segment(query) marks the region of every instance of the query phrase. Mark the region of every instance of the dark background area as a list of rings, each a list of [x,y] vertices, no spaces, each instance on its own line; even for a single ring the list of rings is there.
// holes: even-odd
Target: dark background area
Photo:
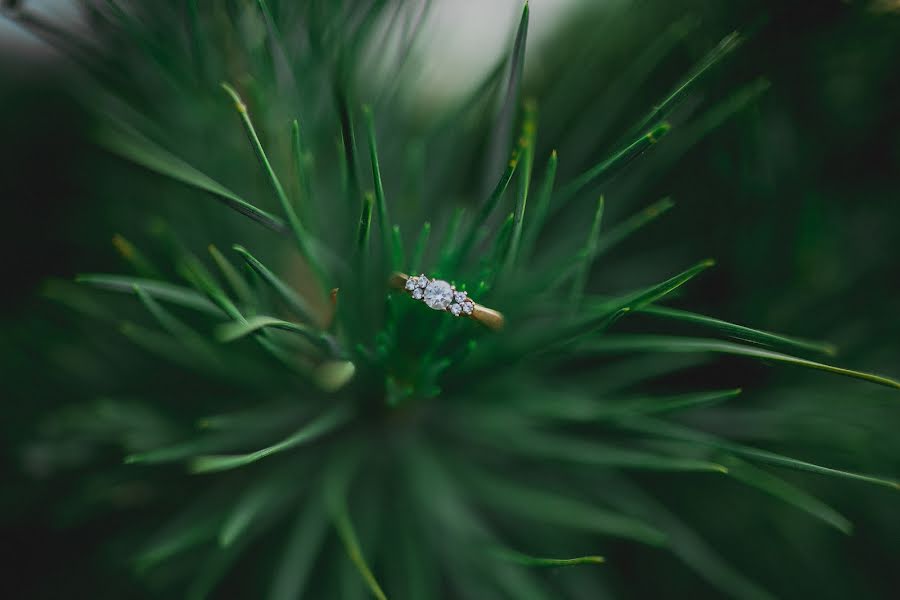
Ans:
[[[601,280],[629,282],[633,264],[648,261],[660,266],[712,256],[719,266],[690,290],[691,308],[751,326],[831,341],[841,347],[840,364],[900,376],[900,233],[900,67],[900,6],[892,12],[864,2],[642,2],[631,29],[567,101],[587,107],[605,91],[605,76],[621,72],[642,45],[642,32],[658,30],[683,14],[699,15],[697,31],[660,66],[660,71],[629,105],[637,116],[705,51],[733,28],[751,33],[742,48],[708,78],[705,94],[719,98],[760,76],[772,85],[750,108],[740,111],[666,167],[665,143],[643,168],[665,172],[642,191],[647,200],[641,205],[616,205],[614,189],[609,196],[609,220],[615,221],[657,198],[670,194],[679,205],[672,213],[615,250],[596,270]],[[88,142],[89,119],[70,94],[64,63],[43,59],[36,65],[9,49],[0,54],[0,183],[3,211],[0,221],[0,329],[3,491],[0,495],[0,533],[4,556],[3,597],[54,598],[64,589],[69,597],[139,598],[147,592],[116,559],[119,547],[112,541],[142,534],[129,528],[132,486],[120,472],[114,449],[97,457],[108,469],[106,483],[124,494],[120,512],[78,511],[90,501],[73,492],[88,474],[78,468],[44,477],[30,451],[43,414],[81,397],[55,374],[42,368],[35,337],[74,338],[52,305],[38,295],[47,277],[69,278],[81,270],[115,270],[119,264],[109,242],[119,217],[127,212],[127,194],[115,201],[96,194],[89,178],[111,160]],[[849,539],[796,516],[773,501],[730,484],[687,489],[678,478],[655,480],[673,512],[687,516],[715,546],[730,548],[734,562],[782,597],[890,598],[900,587],[895,558],[900,555],[900,519],[896,493],[843,481],[797,475],[796,480],[849,516],[858,528]],[[742,409],[762,427],[773,427],[773,440],[837,459],[865,456],[874,469],[895,477],[900,471],[896,428],[900,398],[896,392],[863,389],[817,374],[728,361],[672,379],[671,385],[690,384],[693,378],[729,385],[739,382],[766,397]],[[628,547],[623,565],[628,587],[616,590],[623,597],[700,597],[715,594],[691,572],[663,553]],[[601,12],[564,28],[547,61],[564,63],[596,42],[607,16]],[[805,407],[776,422],[765,419],[775,402]],[[529,82],[538,99],[552,92],[553,80],[542,76]],[[151,503],[150,511],[165,514],[177,498]],[[71,497],[70,512],[57,511],[59,499]],[[584,156],[586,165],[596,161],[604,147]],[[797,562],[785,569],[782,549]],[[810,403],[822,407],[819,415],[808,413]]]

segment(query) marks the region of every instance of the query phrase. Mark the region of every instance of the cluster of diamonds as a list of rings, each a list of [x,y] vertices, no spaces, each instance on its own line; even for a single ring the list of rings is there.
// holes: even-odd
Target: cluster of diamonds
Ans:
[[[455,287],[444,280],[430,279],[423,274],[417,277],[409,277],[406,282],[405,288],[415,300],[421,300],[432,309],[437,310],[447,311],[457,317],[464,315],[471,315],[474,310],[474,302],[467,295],[466,291],[456,291]]]

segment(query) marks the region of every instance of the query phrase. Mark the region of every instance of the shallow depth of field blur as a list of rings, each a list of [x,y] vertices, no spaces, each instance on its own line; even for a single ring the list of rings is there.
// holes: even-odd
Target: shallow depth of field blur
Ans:
[[[627,167],[629,175],[605,184],[605,223],[618,223],[660,198],[671,197],[676,206],[596,261],[588,288],[601,295],[656,283],[709,256],[717,266],[678,292],[677,306],[745,325],[831,343],[838,347],[837,365],[900,378],[900,2],[889,0],[734,0],[532,0],[522,91],[540,110],[534,169],[542,169],[551,149],[560,154],[558,181],[565,182],[608,155],[616,143],[702,56],[733,30],[746,36],[741,46],[711,71],[673,113],[673,133]],[[61,445],[54,429],[68,408],[107,395],[106,374],[82,354],[97,325],[79,325],[46,294],[47,281],[70,280],[82,272],[120,272],[127,267],[110,243],[116,233],[137,236],[160,207],[143,205],[156,180],[96,147],[90,136],[95,122],[67,58],[0,16],[0,282],[0,466],[0,535],[3,551],[2,598],[163,598],[174,589],[136,573],[125,557],[160,523],[213,481],[187,478],[176,467],[152,475],[148,467],[124,477],[121,447]],[[816,474],[778,471],[780,475],[830,505],[854,524],[848,536],[772,497],[721,477],[637,472],[632,481],[775,598],[893,598],[900,587],[900,491]],[[741,387],[742,396],[698,414],[690,424],[805,460],[897,480],[900,475],[900,391],[823,373],[734,357],[719,357],[652,382],[655,391],[668,393]],[[517,1],[434,1],[403,72],[405,86],[392,109],[404,132],[423,130],[470,92],[509,51],[523,5]],[[606,563],[565,568],[582,570],[568,589],[577,598],[577,577],[598,578],[609,598],[714,598],[728,595],[661,550],[612,540],[596,546]],[[388,187],[406,172],[405,141],[382,129],[379,142]],[[238,563],[212,597],[254,598],[261,569],[242,570]],[[63,27],[82,28],[75,1],[2,1],[2,5],[32,5]],[[195,214],[183,206],[165,206],[201,239],[211,216],[228,211],[211,201]],[[361,102],[398,74],[373,68],[357,84]],[[160,394],[173,387],[189,398],[191,382],[161,378],[142,373]],[[492,186],[497,176],[490,172],[483,181],[459,183],[448,196]],[[746,91],[752,99],[719,119],[715,110]],[[585,228],[561,217],[548,240]],[[646,64],[649,47],[674,34],[666,52]],[[83,377],[75,382],[52,365],[83,366]],[[340,123],[316,123],[339,143]],[[329,581],[352,571],[338,570],[313,575]],[[655,332],[649,324],[636,321],[631,330]],[[236,116],[220,126],[240,132]],[[227,213],[229,234],[239,218]],[[244,147],[250,169],[259,167]],[[54,438],[53,455],[42,440]],[[356,138],[367,137],[360,120]],[[693,128],[677,129],[681,117]]]

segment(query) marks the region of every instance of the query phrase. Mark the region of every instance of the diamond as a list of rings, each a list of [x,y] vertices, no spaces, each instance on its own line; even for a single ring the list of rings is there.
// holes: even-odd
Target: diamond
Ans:
[[[435,280],[427,284],[424,294],[424,301],[429,307],[435,310],[445,310],[449,306],[453,299],[454,292],[451,286],[448,282],[441,280]]]
[[[466,300],[462,305],[462,309],[463,311],[466,315],[470,315],[473,313],[474,309],[474,303],[470,301]]]
[[[454,301],[459,304],[460,304],[466,301],[467,297],[467,292],[460,292],[456,291],[454,295]]]
[[[428,279],[423,273],[418,279],[418,287],[424,289],[425,289],[429,282],[428,283]]]
[[[462,306],[459,304],[455,304],[455,303],[450,305],[449,309],[451,313],[455,316],[459,317],[462,311]]]
[[[423,298],[424,294],[423,290],[419,288],[416,288],[412,290],[412,297],[417,300],[421,300]]]
[[[406,290],[412,291],[414,289],[418,286],[418,278],[414,277],[411,277],[407,279],[405,286]]]

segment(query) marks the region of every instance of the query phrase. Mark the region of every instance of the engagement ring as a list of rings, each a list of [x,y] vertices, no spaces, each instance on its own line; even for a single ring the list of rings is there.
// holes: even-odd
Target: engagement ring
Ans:
[[[403,273],[395,272],[391,277],[390,282],[391,286],[399,290],[405,291],[415,300],[424,302],[427,306],[435,310],[448,312],[455,317],[469,317],[479,322],[493,330],[500,330],[504,323],[504,316],[499,312],[485,307],[473,301],[465,291],[457,291],[455,287],[446,281],[427,277],[423,274],[419,276],[409,276]]]

